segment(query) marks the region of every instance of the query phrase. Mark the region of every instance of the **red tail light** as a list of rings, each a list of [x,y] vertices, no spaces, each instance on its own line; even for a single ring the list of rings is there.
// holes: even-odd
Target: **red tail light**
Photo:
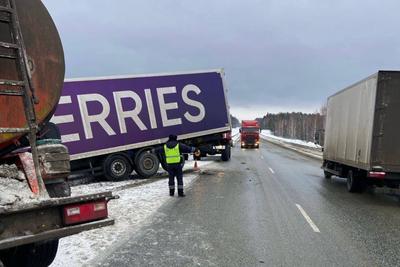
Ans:
[[[384,179],[386,174],[385,172],[377,171],[371,171],[368,173],[368,177],[373,178],[380,179]]]
[[[64,223],[67,225],[75,224],[85,222],[103,219],[108,217],[108,212],[106,199],[102,201],[99,201],[86,203],[82,204],[65,206],[63,211],[64,219]]]

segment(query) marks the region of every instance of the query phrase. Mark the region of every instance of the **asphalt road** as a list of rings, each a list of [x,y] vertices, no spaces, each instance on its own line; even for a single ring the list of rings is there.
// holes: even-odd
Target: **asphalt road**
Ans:
[[[227,163],[220,162],[210,167],[201,175],[187,192],[187,198],[171,198],[154,216],[149,224],[144,226],[140,233],[135,236],[128,236],[96,262],[102,266],[316,266],[400,266],[400,204],[396,197],[370,191],[362,194],[351,194],[346,191],[345,180],[336,178],[329,180],[324,179],[318,161],[268,143],[262,143],[260,149],[241,149],[237,147],[233,150],[233,159]]]

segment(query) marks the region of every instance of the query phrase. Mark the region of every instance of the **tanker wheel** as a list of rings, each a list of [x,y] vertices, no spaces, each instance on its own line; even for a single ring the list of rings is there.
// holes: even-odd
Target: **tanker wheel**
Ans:
[[[135,169],[138,174],[142,177],[144,178],[148,178],[155,175],[158,171],[160,162],[157,156],[149,151],[147,150],[142,150],[135,158]]]
[[[58,240],[53,240],[41,243],[29,244],[6,250],[0,252],[0,259],[5,266],[11,266],[26,267],[31,266],[46,267],[50,265],[53,261],[56,255],[58,248]]]
[[[48,193],[51,198],[65,197],[69,197],[71,194],[71,189],[68,183],[64,181],[64,182],[55,183],[51,184],[46,184],[46,188]]]
[[[221,155],[221,160],[224,161],[229,161],[231,157],[231,147],[228,145],[226,145],[224,150],[223,151]]]
[[[107,157],[103,163],[103,171],[106,179],[110,181],[116,181],[127,180],[130,176],[132,172],[132,166],[130,162],[125,156],[118,154],[112,154],[108,156]]]

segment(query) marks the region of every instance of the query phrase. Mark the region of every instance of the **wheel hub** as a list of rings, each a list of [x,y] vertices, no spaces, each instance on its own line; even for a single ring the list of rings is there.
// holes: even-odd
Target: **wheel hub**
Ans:
[[[113,173],[117,175],[121,175],[121,174],[125,173],[126,169],[125,165],[122,162],[118,161],[114,161],[111,166],[111,169]]]
[[[153,168],[154,166],[154,161],[150,158],[146,158],[143,163],[144,168],[147,170],[149,170]]]

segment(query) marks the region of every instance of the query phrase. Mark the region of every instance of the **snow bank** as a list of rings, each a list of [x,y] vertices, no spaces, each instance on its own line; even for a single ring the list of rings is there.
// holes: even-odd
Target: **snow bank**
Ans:
[[[239,133],[240,127],[236,127],[238,128],[232,128],[232,139],[234,144],[235,144],[239,141],[240,137]]]
[[[312,148],[316,148],[320,149],[322,147],[312,142],[307,142],[302,140],[294,139],[290,139],[276,136],[272,134],[270,130],[262,130],[261,135],[262,139],[264,137],[266,137],[282,141],[288,143],[290,143],[304,146]]]
[[[0,210],[5,209],[12,206],[27,203],[34,199],[33,195],[26,180],[23,172],[19,170],[15,164],[10,165],[6,164],[2,164],[0,167]]]
[[[67,266],[71,267],[80,266],[87,266],[99,256],[117,243],[126,238],[135,234],[144,226],[151,222],[151,215],[161,207],[166,201],[176,201],[177,197],[173,198],[169,196],[168,183],[168,178],[161,178],[152,183],[150,179],[144,180],[134,180],[119,182],[106,182],[77,186],[72,188],[72,194],[92,193],[101,191],[110,190],[116,195],[120,195],[120,199],[109,201],[109,211],[110,217],[115,219],[115,225],[84,232],[79,234],[61,239],[58,253],[55,260],[51,266]],[[184,174],[184,184],[186,189],[191,186],[198,174]],[[193,168],[193,161],[190,160],[186,162],[184,169],[189,170]],[[213,162],[207,161],[199,161],[198,165],[200,168]]]
[[[233,137],[239,134],[240,127],[236,127],[238,128],[232,128],[232,134],[231,132],[232,136]]]

